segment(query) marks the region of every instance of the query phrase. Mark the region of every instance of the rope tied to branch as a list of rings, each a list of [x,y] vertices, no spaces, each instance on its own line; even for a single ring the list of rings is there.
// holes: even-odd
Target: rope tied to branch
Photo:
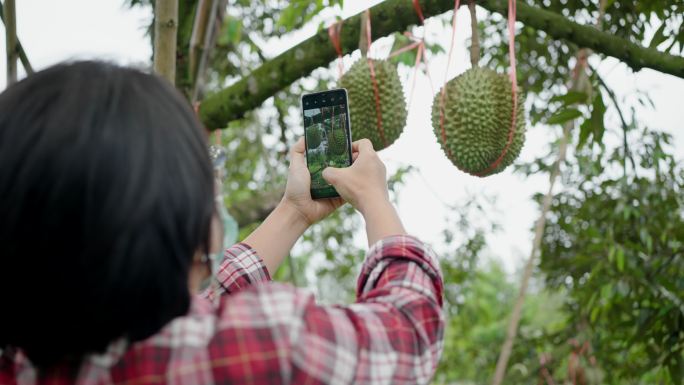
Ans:
[[[373,87],[374,94],[376,115],[377,123],[381,139],[386,148],[387,142],[382,122],[382,117],[380,101],[379,88],[375,72],[373,60],[368,55],[366,58],[369,68],[371,80]],[[372,42],[371,31],[371,20],[370,9],[368,9],[364,12],[366,13],[365,22],[366,39],[368,52],[370,52]]]
[[[341,45],[341,31],[343,23],[343,19],[333,24],[328,27],[328,35],[335,50],[337,54],[338,60],[338,65],[339,77],[342,77],[344,70],[343,57]]]
[[[516,0],[508,0],[508,31],[509,53],[509,63],[510,67],[509,76],[512,88],[512,109],[511,126],[508,135],[506,144],[503,150],[497,159],[485,170],[477,174],[477,176],[485,176],[498,167],[509,150],[516,132],[516,120],[518,109],[518,92],[516,67],[515,44],[515,31],[516,9]]]
[[[422,61],[425,66],[425,72],[427,77],[433,94],[434,94],[434,88],[431,76],[430,77],[429,66],[425,44],[426,28],[424,22],[424,18],[419,0],[412,0],[414,9],[424,29],[423,37],[419,38],[415,36],[409,31],[405,31],[404,35],[414,42],[390,53],[389,58],[391,58],[405,52],[415,49],[417,49],[414,67],[413,77],[407,110],[410,110],[416,85],[416,81],[419,69],[419,65]]]
[[[455,39],[456,31],[457,12],[460,5],[460,0],[455,0],[452,19],[452,29],[451,38],[444,78],[444,85],[441,90],[439,110],[440,112],[440,130],[443,144],[449,158],[452,159],[452,155],[451,151],[447,145],[446,133],[444,124],[445,116],[444,110],[445,104],[445,98],[448,73],[450,67]]]

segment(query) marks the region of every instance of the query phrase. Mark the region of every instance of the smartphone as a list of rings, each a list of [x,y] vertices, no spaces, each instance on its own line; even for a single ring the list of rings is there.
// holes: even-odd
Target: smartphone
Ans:
[[[301,103],[303,111],[307,166],[311,176],[311,195],[313,199],[339,197],[337,190],[323,179],[322,172],[328,166],[341,168],[350,166],[352,162],[351,137],[347,90],[343,88],[303,95]]]

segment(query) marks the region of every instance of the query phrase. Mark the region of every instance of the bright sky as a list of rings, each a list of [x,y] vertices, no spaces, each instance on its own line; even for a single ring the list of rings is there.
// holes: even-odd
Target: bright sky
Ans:
[[[503,227],[496,237],[490,239],[491,254],[503,262],[508,271],[514,271],[529,254],[532,236],[531,228],[539,210],[530,198],[535,192],[545,192],[548,185],[547,176],[527,178],[513,174],[509,169],[498,175],[482,179],[467,175],[457,170],[444,156],[432,132],[430,120],[430,105],[433,97],[428,80],[421,75],[414,93],[406,130],[394,145],[380,154],[392,170],[401,164],[413,164],[421,172],[410,177],[401,193],[399,209],[408,231],[439,247],[445,225],[445,203],[453,205],[463,201],[469,194],[484,193],[498,197],[496,213],[492,214]],[[152,16],[144,10],[126,8],[121,0],[62,0],[58,1],[22,0],[17,2],[18,35],[34,67],[40,69],[63,60],[89,58],[106,59],[126,64],[148,65],[151,51],[144,29]],[[620,97],[631,97],[636,89],[648,90],[656,105],[656,110],[637,109],[639,118],[650,127],[665,130],[675,135],[677,151],[681,158],[684,148],[684,110],[682,103],[684,80],[645,69],[635,75],[624,65],[610,58],[601,64],[599,72]],[[449,77],[459,74],[470,66],[465,44],[470,28],[468,13],[464,6],[459,12],[457,41]],[[552,138],[550,127],[540,126],[528,127],[527,140],[520,158],[528,160],[545,153]],[[280,41],[267,42],[264,48],[267,54],[273,55],[313,32],[314,26]],[[432,58],[430,70],[437,89],[444,80],[446,57]],[[428,23],[429,33],[437,35],[446,47],[449,43],[449,33],[438,23]],[[369,5],[367,1],[347,0],[342,14],[346,17]],[[6,72],[4,58],[0,62],[0,89],[4,88]],[[389,48],[380,41],[373,53],[378,56],[386,55]],[[0,30],[0,52],[5,53],[5,30]],[[609,112],[608,124],[616,124],[615,113]],[[353,59],[347,58],[344,65],[349,68]],[[411,82],[404,84],[408,94]]]

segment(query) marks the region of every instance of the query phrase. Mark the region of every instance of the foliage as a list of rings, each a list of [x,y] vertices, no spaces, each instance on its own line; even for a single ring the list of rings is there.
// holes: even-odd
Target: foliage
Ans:
[[[566,189],[555,198],[544,241],[541,267],[551,288],[563,288],[569,292],[567,308],[578,317],[577,326],[586,327],[600,364],[612,373],[612,384],[623,378],[634,378],[655,369],[662,381],[669,377],[670,383],[680,383],[684,377],[684,281],[682,277],[684,265],[684,171],[667,152],[670,137],[664,134],[644,131],[638,139],[642,144],[633,151],[640,169],[616,177],[608,171],[614,163],[621,165],[625,155],[619,148],[608,158],[586,151],[578,155],[577,164],[568,172]],[[659,373],[660,369],[668,369],[669,375]]]

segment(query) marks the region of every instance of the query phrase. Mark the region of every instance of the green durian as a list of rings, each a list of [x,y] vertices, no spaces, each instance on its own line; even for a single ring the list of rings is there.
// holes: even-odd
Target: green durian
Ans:
[[[306,135],[307,147],[310,148],[316,148],[320,145],[322,138],[322,136],[319,128],[315,125],[311,127],[308,127],[306,131]]]
[[[341,155],[345,153],[347,146],[347,140],[344,129],[338,129],[333,131],[329,137],[329,150],[331,154],[336,155]]]
[[[362,58],[355,63],[341,78],[339,82],[340,87],[347,89],[348,94],[352,136],[353,140],[368,138],[373,144],[375,150],[380,150],[389,146],[400,136],[406,124],[407,112],[403,89],[395,65],[387,61]],[[372,83],[369,59],[373,64],[375,78],[377,83],[382,127],[379,127],[376,106],[376,100],[373,82]]]
[[[519,90],[515,123],[515,130],[511,144],[499,164],[490,171],[491,167],[502,154],[507,143],[512,122],[512,83],[507,76],[485,68],[472,68],[445,84],[444,109],[444,133],[446,144],[443,138],[440,110],[441,89],[433,100],[432,115],[433,129],[442,148],[455,166],[466,173],[478,176],[487,176],[501,172],[518,157],[524,144],[526,123],[523,94]]]

